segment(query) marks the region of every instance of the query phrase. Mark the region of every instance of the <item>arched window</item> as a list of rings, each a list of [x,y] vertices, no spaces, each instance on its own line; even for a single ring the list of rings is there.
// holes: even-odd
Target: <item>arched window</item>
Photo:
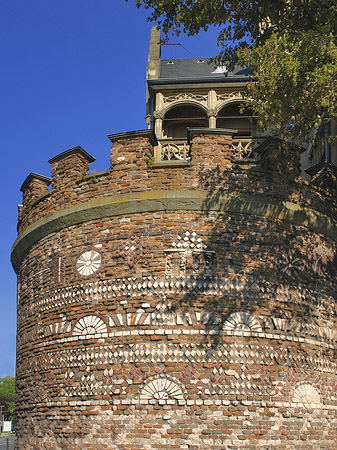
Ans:
[[[195,106],[189,105],[182,105],[171,109],[165,114],[163,122],[163,130],[164,136],[168,138],[185,139],[187,138],[187,127],[208,127],[208,119],[206,113],[201,109]]]
[[[237,103],[231,104],[224,107],[219,111],[216,124],[217,128],[224,128],[238,130],[237,135],[240,136],[252,136],[254,128],[254,123],[253,114],[250,108],[245,108],[242,112],[242,105]]]

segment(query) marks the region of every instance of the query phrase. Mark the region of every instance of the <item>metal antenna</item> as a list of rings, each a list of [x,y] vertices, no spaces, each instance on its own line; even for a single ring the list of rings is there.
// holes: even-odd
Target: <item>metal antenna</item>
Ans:
[[[162,44],[162,45],[169,46],[180,46],[188,53],[194,58],[196,58],[196,56],[194,55],[181,44],[179,43],[174,43],[166,44],[168,43],[164,44],[166,43]]]

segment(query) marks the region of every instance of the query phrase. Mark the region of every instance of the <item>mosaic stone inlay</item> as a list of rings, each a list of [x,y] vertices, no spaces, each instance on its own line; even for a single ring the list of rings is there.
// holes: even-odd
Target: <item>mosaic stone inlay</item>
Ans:
[[[77,336],[94,335],[100,333],[107,333],[107,328],[105,322],[99,317],[95,315],[89,315],[81,318],[74,324],[72,335]]]
[[[166,378],[159,377],[151,381],[146,384],[141,391],[140,395],[140,399],[148,400],[152,399],[161,400],[166,400],[170,398],[177,399],[183,399],[183,394],[181,388],[175,383],[173,381]]]
[[[319,404],[321,400],[320,397],[319,393],[317,391],[312,385],[308,384],[302,384],[294,391],[293,398],[293,402],[298,403],[308,403]]]
[[[102,262],[101,255],[95,250],[90,250],[81,254],[76,263],[76,270],[81,276],[86,277],[93,275],[100,267]]]
[[[127,241],[125,245],[119,247],[119,256],[124,259],[125,263],[126,261],[130,267],[133,267],[136,263],[140,261],[145,254],[147,253],[147,249],[145,244],[141,243],[142,242],[138,239],[132,239],[134,240]]]
[[[171,248],[165,250],[166,256],[166,277],[169,278],[175,277],[180,278],[187,276],[209,277],[212,276],[212,265],[215,254],[214,251],[207,249],[207,247],[195,231],[186,231],[183,235],[178,235],[176,240],[172,244]]]
[[[246,312],[235,312],[229,316],[224,324],[224,330],[229,330],[254,331],[261,332],[262,330],[261,326],[257,319],[250,314]]]

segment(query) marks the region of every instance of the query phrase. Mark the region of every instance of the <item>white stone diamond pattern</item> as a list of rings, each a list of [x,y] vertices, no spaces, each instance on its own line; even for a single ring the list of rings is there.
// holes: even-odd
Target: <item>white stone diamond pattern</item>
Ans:
[[[140,400],[149,400],[153,399],[158,400],[169,400],[167,399],[181,400],[184,398],[183,393],[180,387],[173,381],[165,377],[159,377],[155,379],[148,382],[142,389],[140,393]]]
[[[76,268],[79,274],[84,277],[88,277],[93,275],[101,267],[102,261],[100,253],[95,250],[90,250],[81,254],[78,259],[76,263]]]
[[[130,345],[116,345],[112,348],[108,345],[83,349],[69,349],[61,351],[45,353],[46,349],[42,348],[42,353],[34,358],[34,365],[38,371],[63,368],[74,368],[85,365],[87,366],[103,364],[120,364],[124,362],[133,363],[145,361],[149,363],[171,362],[198,363],[203,362],[227,364],[235,364],[239,362],[243,364],[258,364],[266,365],[281,364],[308,370],[312,369],[328,374],[337,372],[337,364],[327,358],[311,356],[298,352],[294,353],[288,348],[280,348],[276,350],[270,346],[227,344],[221,344],[214,349],[212,344],[182,344],[178,345],[162,343],[163,344],[148,343],[144,342]]]
[[[72,370],[68,369],[65,374],[64,387],[64,395],[69,396],[71,392],[72,392],[74,388],[73,384],[73,380],[74,374]]]
[[[236,312],[231,314],[224,323],[223,330],[234,331],[236,330],[241,331],[258,332],[262,332],[262,328],[258,320],[250,314],[246,312],[240,311],[242,312]]]
[[[99,384],[101,383],[97,383],[95,376],[91,373],[89,368],[87,368],[81,377],[78,389],[77,394],[82,396],[87,395],[95,395],[99,394],[101,390]]]
[[[112,364],[114,361],[113,353],[109,347],[89,347],[84,351],[81,349],[71,349],[50,354],[49,362],[50,368],[55,369],[59,367],[77,367],[81,365],[87,365],[87,366],[99,364]],[[47,363],[47,358],[42,360],[38,358],[42,368],[44,363]]]
[[[102,381],[98,381],[93,373],[91,373],[90,368],[86,367],[84,371],[77,370],[76,373],[69,369],[67,371],[65,374],[64,389],[64,395],[68,397],[81,397],[94,395],[98,395],[106,393],[108,394],[111,393],[112,387],[114,381],[109,382],[105,383],[106,379]],[[112,373],[108,371],[108,376],[110,373],[112,377]]]
[[[203,243],[201,238],[199,237],[198,236],[196,232],[192,231],[192,232],[187,231],[182,235],[178,235],[177,239],[176,240],[172,245],[172,247],[179,249],[181,249],[179,248],[193,250],[195,249],[202,250],[206,248],[206,247]]]
[[[243,364],[238,370],[229,369],[225,370],[221,367],[216,367],[212,369],[212,371],[209,382],[209,391],[211,395],[220,394],[226,395],[231,394],[237,395],[241,394],[245,394],[249,395],[253,392],[264,395],[270,395],[272,390],[270,377],[266,371],[249,369]]]
[[[299,403],[318,404],[321,402],[320,395],[316,389],[310,384],[306,383],[299,386],[294,390],[293,395],[293,402],[295,403]]]
[[[94,315],[88,315],[79,319],[75,324],[73,328],[72,335],[75,336],[81,336],[85,337],[92,336],[99,334],[107,334],[107,327],[103,319],[98,316]]]

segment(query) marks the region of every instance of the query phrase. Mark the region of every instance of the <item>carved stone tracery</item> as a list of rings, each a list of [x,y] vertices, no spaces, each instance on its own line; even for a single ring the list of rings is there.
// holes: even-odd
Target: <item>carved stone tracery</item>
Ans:
[[[188,93],[178,93],[180,94],[165,96],[163,97],[164,103],[170,103],[181,100],[193,100],[204,103],[208,101],[207,100],[208,96],[207,95]]]
[[[169,161],[174,160],[183,161],[187,161],[190,159],[189,155],[190,151],[189,147],[186,143],[180,144],[173,144],[169,143],[167,144],[163,144],[161,150],[161,155],[160,160],[163,161]]]
[[[232,147],[233,153],[233,157],[237,159],[245,159],[254,157],[253,144],[253,142],[251,138],[250,140],[246,141],[242,140],[236,141],[233,142]]]

